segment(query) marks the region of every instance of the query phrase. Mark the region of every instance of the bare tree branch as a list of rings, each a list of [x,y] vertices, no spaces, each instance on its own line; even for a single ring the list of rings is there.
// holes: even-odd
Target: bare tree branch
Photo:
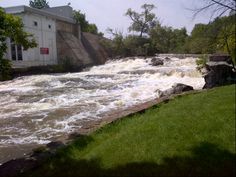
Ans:
[[[233,0],[234,4],[234,6],[230,6],[227,4],[223,4],[225,3],[221,2],[221,0],[216,1],[218,0],[210,0],[217,4],[226,8],[229,9],[236,11],[235,6],[235,0]],[[225,1],[224,0],[224,2],[225,2]]]
[[[200,13],[208,10],[211,11],[211,18],[215,16],[215,17],[219,17],[225,14],[226,12],[231,11],[236,12],[236,0],[201,0],[205,2],[205,5],[199,8],[191,9],[194,13],[193,15],[193,19],[195,19],[198,14]]]

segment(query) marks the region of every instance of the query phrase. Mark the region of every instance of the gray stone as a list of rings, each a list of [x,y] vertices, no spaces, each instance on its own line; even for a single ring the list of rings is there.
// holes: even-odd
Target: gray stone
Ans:
[[[172,86],[173,87],[167,90],[162,92],[164,93],[161,94],[161,97],[166,96],[168,96],[174,94],[179,94],[183,92],[194,90],[192,86],[187,85],[179,83],[175,84]]]
[[[165,57],[164,60],[168,62],[169,61],[172,59],[168,57]]]
[[[152,66],[157,66],[165,64],[164,63],[162,59],[160,58],[152,58],[151,63]]]
[[[235,82],[236,76],[235,78],[235,73],[233,70],[233,66],[229,64],[226,62],[220,61],[222,62],[209,62],[206,64],[206,68],[208,72],[204,77],[205,81],[204,89],[205,88],[212,88],[218,86],[226,85],[228,84],[232,84]]]
[[[51,142],[46,145],[48,149],[49,148],[51,150],[52,150],[64,147],[66,145],[64,144],[60,141],[54,141],[56,142]]]
[[[231,59],[229,55],[220,54],[222,55],[218,54],[213,55],[209,56],[209,61],[212,62],[219,62],[223,61],[229,63],[231,63]]]

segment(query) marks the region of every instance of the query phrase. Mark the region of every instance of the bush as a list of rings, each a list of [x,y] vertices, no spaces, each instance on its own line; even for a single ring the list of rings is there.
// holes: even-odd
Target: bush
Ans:
[[[73,59],[67,56],[66,57],[61,59],[59,63],[58,69],[62,71],[63,72],[68,72],[77,70],[76,64],[75,66],[73,63]]]
[[[198,71],[199,70],[203,69],[205,67],[208,60],[208,55],[203,55],[197,60],[196,61]]]
[[[12,78],[11,71],[11,64],[10,60],[4,59],[0,59],[0,81],[3,81],[8,80]]]

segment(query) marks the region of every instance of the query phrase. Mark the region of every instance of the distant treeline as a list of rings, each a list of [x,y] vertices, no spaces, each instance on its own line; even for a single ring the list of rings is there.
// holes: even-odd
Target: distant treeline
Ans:
[[[171,27],[161,25],[157,19],[155,18],[155,14],[151,13],[151,8],[147,9],[146,6],[142,6],[144,12],[140,14],[128,8],[126,15],[130,17],[132,21],[132,25],[128,29],[135,34],[125,36],[121,32],[110,29],[108,31],[113,35],[113,39],[109,41],[104,41],[103,44],[108,48],[113,51],[114,56],[135,56],[140,55],[144,56],[152,55],[158,53],[182,53],[203,54],[222,53],[231,55],[235,62],[235,14],[228,16],[218,17],[212,21],[207,24],[196,24],[193,29],[190,35],[187,34],[187,30],[185,28],[179,29],[175,29]],[[149,18],[145,21],[144,17],[149,16],[154,18]]]
[[[196,24],[193,29],[189,36],[185,28],[179,29],[175,29],[171,27],[165,26],[158,24],[150,30],[146,36],[131,35],[125,36],[118,32],[114,34],[113,40],[104,42],[104,45],[112,50],[115,56],[125,56],[148,55],[152,55],[156,53],[192,53],[196,54],[217,53],[225,53],[231,55],[235,59],[235,15],[231,16],[217,18],[208,24]]]

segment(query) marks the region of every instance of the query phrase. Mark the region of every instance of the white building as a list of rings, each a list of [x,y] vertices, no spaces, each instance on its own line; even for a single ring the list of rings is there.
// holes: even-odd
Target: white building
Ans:
[[[36,48],[32,48],[24,51],[21,45],[15,45],[14,42],[10,39],[7,40],[7,44],[8,48],[6,55],[8,59],[12,60],[13,67],[24,67],[35,66],[50,65],[57,64],[59,56],[57,50],[57,22],[68,24],[75,25],[75,22],[72,17],[72,8],[69,6],[64,6],[52,8],[41,10],[24,6],[17,6],[13,7],[5,8],[5,12],[16,15],[22,18],[22,21],[24,25],[24,30],[34,35],[34,37],[38,45]]]

